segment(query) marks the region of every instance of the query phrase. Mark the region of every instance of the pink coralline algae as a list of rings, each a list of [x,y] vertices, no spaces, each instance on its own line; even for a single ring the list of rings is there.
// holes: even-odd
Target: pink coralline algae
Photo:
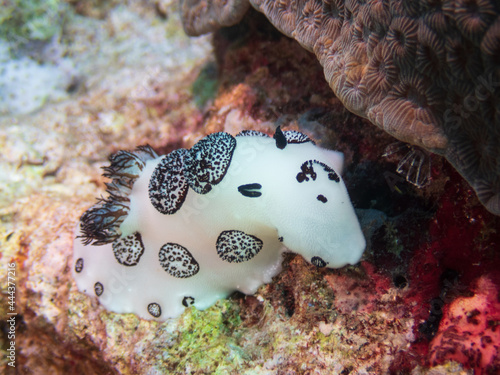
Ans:
[[[487,374],[500,374],[500,306],[498,285],[485,275],[478,280],[474,289],[474,295],[470,297],[460,297],[444,308],[444,314],[438,332],[432,341],[430,347],[430,361],[433,366],[449,361],[455,361],[474,369],[476,375]]]

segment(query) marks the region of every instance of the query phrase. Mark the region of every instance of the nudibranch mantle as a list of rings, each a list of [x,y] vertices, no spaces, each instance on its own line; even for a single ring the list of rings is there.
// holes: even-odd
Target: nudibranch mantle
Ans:
[[[109,195],[82,215],[74,245],[74,263],[73,272],[78,288],[91,296],[97,296],[103,307],[118,313],[136,313],[140,318],[162,320],[178,316],[190,305],[202,310],[235,291],[251,294],[281,271],[282,253],[287,249],[300,254],[309,262],[319,267],[335,268],[358,262],[365,248],[365,240],[341,176],[343,160],[342,153],[320,148],[307,136],[295,131],[282,131],[278,128],[273,138],[257,131],[243,131],[235,137],[223,132],[207,135],[189,150],[180,149],[160,157],[148,146],[143,146],[132,152],[121,151],[110,158],[111,164],[104,175],[112,180],[107,186]]]

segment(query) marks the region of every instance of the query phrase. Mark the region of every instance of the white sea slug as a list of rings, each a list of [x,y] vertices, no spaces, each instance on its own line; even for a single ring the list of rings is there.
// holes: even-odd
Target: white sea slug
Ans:
[[[280,271],[284,246],[318,267],[335,268],[358,262],[365,247],[365,241],[344,184],[340,176],[343,160],[341,153],[320,148],[304,134],[294,131],[282,131],[278,128],[273,138],[257,131],[243,131],[235,137],[223,132],[208,135],[190,149],[179,149],[160,157],[148,146],[139,147],[135,152],[121,151],[111,157],[111,164],[104,175],[112,180],[107,186],[109,195],[82,215],[74,248],[74,276],[79,289],[90,295],[97,296],[104,307],[118,313],[134,313],[143,318],[162,320],[180,315],[186,307],[193,305],[199,309],[204,309],[237,290],[247,294],[253,294],[261,284],[267,283]]]

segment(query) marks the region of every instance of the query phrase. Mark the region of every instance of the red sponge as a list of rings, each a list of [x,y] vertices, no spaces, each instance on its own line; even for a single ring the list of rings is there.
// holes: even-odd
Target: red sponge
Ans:
[[[495,284],[488,278],[484,276],[478,280],[472,297],[461,297],[457,299],[444,309],[444,314],[438,332],[430,344],[430,361],[433,366],[449,361],[455,361],[475,370],[475,375],[486,374],[500,374],[500,313],[499,290]]]

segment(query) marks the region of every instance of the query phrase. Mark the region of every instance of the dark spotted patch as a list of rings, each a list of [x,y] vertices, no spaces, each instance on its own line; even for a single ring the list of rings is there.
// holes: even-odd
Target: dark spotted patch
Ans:
[[[211,134],[202,139],[191,148],[191,158],[186,165],[187,167],[185,174],[190,187],[196,192],[200,194],[205,194],[211,191],[213,185],[218,184],[224,177],[230,165],[236,144],[235,138],[229,134],[224,132],[220,132]]]
[[[221,259],[230,263],[239,263],[250,260],[258,254],[262,248],[263,244],[262,240],[256,237],[237,230],[231,230],[227,231],[223,231],[219,236],[216,243],[216,249],[218,254]]]
[[[253,130],[243,130],[236,135],[236,137],[245,136],[257,136],[270,138],[269,135],[265,134],[265,133]]]
[[[302,171],[297,174],[296,178],[299,183],[301,183],[305,181],[309,181],[309,176],[313,181],[316,180],[317,175],[313,167],[313,162],[314,161],[310,160],[305,162],[300,166],[301,170]]]
[[[328,179],[336,182],[340,182],[340,179],[337,173],[330,167],[324,163],[316,160],[308,160],[301,165],[301,171],[297,174],[296,178],[299,183],[301,183],[305,181],[309,181],[309,176],[314,182],[317,178],[317,174],[312,166],[315,164],[321,166],[328,175]]]
[[[281,236],[279,237],[278,238],[279,242],[283,242],[284,238]]]
[[[252,184],[248,184],[242,185],[238,187],[238,191],[244,196],[252,198],[259,197],[263,194],[259,191],[262,187],[263,186],[257,183],[250,183]]]
[[[320,268],[325,267],[327,266],[328,262],[325,262],[321,257],[315,256],[311,258],[311,264],[315,265],[315,266]]]
[[[282,131],[280,127],[281,126],[278,126],[275,131],[275,133],[273,136],[276,142],[276,147],[279,149],[283,149],[285,148],[287,144],[287,140],[285,135]]]
[[[161,306],[157,303],[154,302],[147,305],[149,306],[147,307],[148,311],[153,317],[157,318],[161,316]]]
[[[84,259],[82,258],[78,258],[75,263],[75,272],[79,273],[83,270],[84,264]]]
[[[96,282],[94,286],[94,289],[95,293],[98,297],[102,295],[104,290],[103,284],[100,282]]]
[[[112,244],[113,252],[116,259],[120,264],[127,266],[134,266],[139,263],[140,259],[144,252],[144,246],[142,240],[141,234],[138,232],[137,232],[125,237],[121,237]]]
[[[178,278],[187,278],[193,276],[199,272],[199,264],[188,250],[182,246],[174,243],[166,243],[161,248],[159,252],[159,261],[164,270],[172,276]]]
[[[185,297],[184,297],[182,301],[182,305],[186,307],[192,306],[195,302],[195,299],[193,297],[187,296]]]
[[[190,163],[191,157],[190,151],[183,149],[178,149],[165,156],[156,167],[151,177],[148,188],[149,192],[149,197],[152,204],[160,213],[167,214],[173,214],[179,210],[185,200],[188,190],[188,183],[184,173],[186,168],[186,165]]]
[[[308,142],[312,142],[314,144],[316,143],[306,135],[302,133],[297,131],[291,130],[292,131],[287,131],[283,132],[284,135],[288,144],[299,144]]]
[[[327,199],[325,196],[320,194],[320,195],[317,196],[317,200],[321,201],[323,203],[327,203],[328,200]]]
[[[326,171],[328,174],[329,181],[330,180],[337,182],[337,183],[340,182],[340,179],[337,173],[329,166],[324,163],[314,160],[314,163],[318,164],[323,167],[324,171]]]

